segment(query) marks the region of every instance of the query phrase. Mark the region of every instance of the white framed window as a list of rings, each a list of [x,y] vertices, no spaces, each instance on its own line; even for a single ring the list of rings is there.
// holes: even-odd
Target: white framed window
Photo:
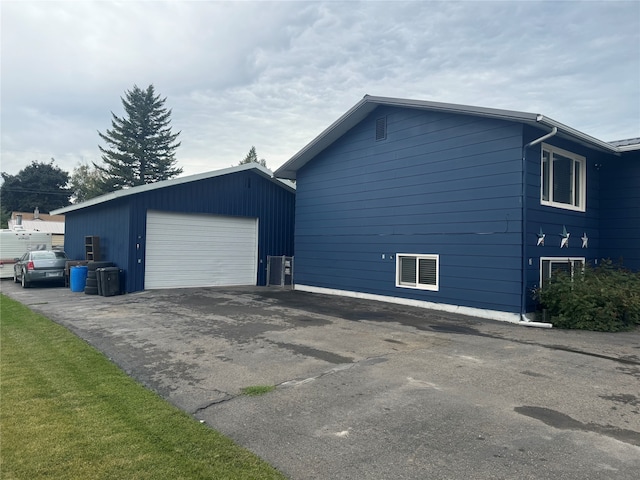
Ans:
[[[572,279],[575,274],[579,274],[583,272],[585,264],[585,257],[542,257],[540,260],[540,287],[543,288],[556,272],[563,271],[569,273]]]
[[[439,291],[439,255],[435,254],[396,254],[396,287],[411,288],[421,289],[435,291]]]
[[[586,158],[549,145],[543,144],[542,149],[541,172],[541,204],[566,209],[585,212],[586,208]]]

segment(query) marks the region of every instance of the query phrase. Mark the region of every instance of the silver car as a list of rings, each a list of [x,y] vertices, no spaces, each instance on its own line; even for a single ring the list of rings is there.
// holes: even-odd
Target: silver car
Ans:
[[[16,259],[13,278],[16,283],[20,282],[23,288],[28,288],[32,282],[56,282],[64,284],[65,266],[68,258],[64,251],[58,250],[37,250],[25,253],[22,257]]]

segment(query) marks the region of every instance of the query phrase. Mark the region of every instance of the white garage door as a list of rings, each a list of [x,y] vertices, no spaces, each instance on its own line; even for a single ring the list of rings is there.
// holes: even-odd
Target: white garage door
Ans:
[[[222,216],[183,214],[153,211],[148,211],[147,216],[147,230],[145,276],[145,289],[182,287],[238,285],[255,285],[257,274],[257,252],[258,219],[254,218],[246,218]]]

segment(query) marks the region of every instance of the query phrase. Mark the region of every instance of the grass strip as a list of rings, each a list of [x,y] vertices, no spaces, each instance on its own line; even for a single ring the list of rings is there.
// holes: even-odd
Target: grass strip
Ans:
[[[272,385],[258,385],[246,387],[241,390],[244,395],[251,396],[260,396],[275,390],[276,387]]]
[[[251,453],[217,432],[201,424],[134,381],[102,354],[65,329],[8,297],[0,295],[0,477],[4,479],[192,479],[284,479],[280,473]]]

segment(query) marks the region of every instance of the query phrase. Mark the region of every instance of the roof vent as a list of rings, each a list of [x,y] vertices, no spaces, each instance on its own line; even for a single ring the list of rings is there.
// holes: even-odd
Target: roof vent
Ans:
[[[385,140],[387,135],[387,124],[386,117],[382,117],[377,119],[376,120],[376,141]]]

